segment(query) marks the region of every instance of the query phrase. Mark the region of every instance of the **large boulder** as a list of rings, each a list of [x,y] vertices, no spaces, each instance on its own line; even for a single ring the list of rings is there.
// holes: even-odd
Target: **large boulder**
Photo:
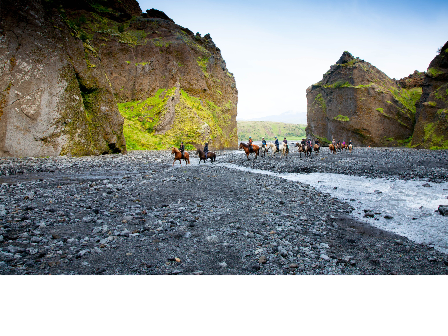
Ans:
[[[415,87],[407,89],[399,86],[397,81],[391,78],[369,63],[354,57],[347,50],[334,65],[332,65],[321,81],[307,88],[307,137],[319,138],[323,143],[330,143],[332,139],[344,141],[351,140],[355,146],[397,146],[409,142],[412,135],[415,121],[415,102],[421,97],[421,87]]]

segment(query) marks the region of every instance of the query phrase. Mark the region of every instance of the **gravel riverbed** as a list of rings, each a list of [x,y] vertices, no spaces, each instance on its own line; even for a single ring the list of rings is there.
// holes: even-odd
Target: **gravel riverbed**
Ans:
[[[247,160],[241,151],[221,151],[215,163],[197,164],[198,158],[192,155],[190,166],[172,164],[172,155],[166,151],[134,151],[126,155],[107,155],[94,157],[18,158],[0,158],[0,274],[448,274],[448,255],[438,252],[431,246],[417,244],[401,236],[375,228],[353,218],[351,205],[302,183],[225,167],[221,163],[228,163],[275,172],[329,172],[363,176],[408,179],[423,179],[433,182],[446,182],[448,173],[448,151],[432,151],[384,148],[360,148],[351,153],[329,154],[325,148],[317,157],[305,158],[293,152],[288,158],[270,157]]]

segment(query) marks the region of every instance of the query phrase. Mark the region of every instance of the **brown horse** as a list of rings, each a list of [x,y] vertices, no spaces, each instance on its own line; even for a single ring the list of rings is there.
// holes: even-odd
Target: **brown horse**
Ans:
[[[320,146],[317,144],[314,145],[314,150],[316,154],[318,154],[320,150]]]
[[[239,149],[244,149],[245,152],[248,160],[249,160],[250,149],[249,145],[241,142],[239,146]],[[259,146],[253,144],[252,147],[255,154],[255,160],[259,154]]]
[[[199,156],[200,160],[199,161],[199,165],[202,159],[204,162],[204,164],[209,157],[212,163],[216,160],[216,154],[212,152],[208,152],[207,155],[207,159],[205,155],[205,154],[202,150],[198,149],[197,148],[197,153]]]
[[[300,159],[301,157],[302,152],[304,152],[306,157],[311,155],[312,151],[312,148],[308,145],[303,145],[300,143],[296,143],[295,146],[298,147],[298,151],[300,154]]]
[[[183,156],[179,149],[178,149],[174,147],[172,149],[172,154],[176,154],[174,156],[173,167],[176,160],[180,160],[179,161],[181,165],[181,160],[184,159],[186,163],[187,164],[185,165],[190,164],[189,155],[188,153],[184,151],[183,154]]]
[[[329,144],[329,149],[331,153],[336,154],[336,149],[334,145],[333,144]]]

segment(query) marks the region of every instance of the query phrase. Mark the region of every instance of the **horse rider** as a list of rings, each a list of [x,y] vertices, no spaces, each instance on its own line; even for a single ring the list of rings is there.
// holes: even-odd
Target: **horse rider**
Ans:
[[[312,144],[310,137],[307,142],[307,146],[308,144],[309,148],[313,148],[312,147],[311,143]]]
[[[339,139],[337,143],[337,148],[340,149],[341,149],[341,143]]]
[[[333,138],[332,142],[333,146],[337,147],[336,146],[336,142],[334,138]]]
[[[182,141],[181,144],[179,148],[180,151],[182,156],[181,158],[183,159],[184,157],[184,151],[185,149],[184,144]]]
[[[205,160],[207,160],[208,156],[208,143],[205,143],[203,151],[205,155]]]
[[[315,141],[315,144],[319,146],[319,140],[317,138]]]
[[[266,141],[263,136],[262,141],[262,148],[265,148],[266,146]]]
[[[279,142],[277,137],[275,137],[275,142],[276,150],[278,153],[279,149]]]
[[[352,141],[350,139],[349,141],[349,145],[352,145]]]
[[[287,150],[289,149],[288,144],[286,137],[284,137],[283,142],[286,147],[286,151]]]
[[[249,137],[249,142],[248,140],[249,146],[249,151],[250,153],[253,152],[253,146],[252,148],[253,141],[251,137]]]
[[[305,150],[306,141],[303,137],[301,143],[302,150]]]

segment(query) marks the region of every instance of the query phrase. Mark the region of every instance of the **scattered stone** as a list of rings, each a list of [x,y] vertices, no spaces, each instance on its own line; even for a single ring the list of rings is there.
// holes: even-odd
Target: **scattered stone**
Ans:
[[[448,216],[448,205],[439,205],[438,210],[440,214],[444,216]]]
[[[264,255],[260,256],[260,257],[258,261],[260,264],[264,264],[267,263],[267,257]]]

